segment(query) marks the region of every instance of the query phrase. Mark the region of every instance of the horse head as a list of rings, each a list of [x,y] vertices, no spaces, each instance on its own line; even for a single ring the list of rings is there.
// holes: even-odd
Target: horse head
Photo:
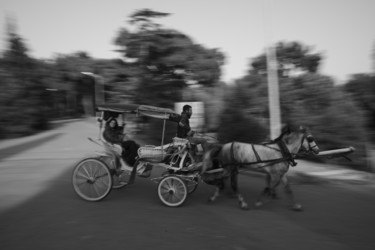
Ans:
[[[307,134],[305,137],[305,140],[303,142],[302,147],[305,151],[309,152],[313,152],[313,153],[317,154],[321,151],[320,150],[315,141],[313,136],[311,134]]]
[[[309,133],[305,127],[299,126],[301,127],[296,128],[288,127],[284,129],[283,130],[283,134],[282,132],[281,138],[285,143],[291,152],[296,151],[293,153],[296,153],[301,149],[306,152],[312,152],[316,154],[319,153],[320,150],[315,141],[313,136]]]

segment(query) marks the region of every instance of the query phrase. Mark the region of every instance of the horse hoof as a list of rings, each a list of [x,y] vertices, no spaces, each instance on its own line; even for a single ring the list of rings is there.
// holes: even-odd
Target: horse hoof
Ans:
[[[247,204],[243,204],[240,206],[242,210],[249,210],[249,206]]]
[[[263,204],[263,202],[259,201],[255,203],[256,208],[257,207],[261,207]]]
[[[211,197],[209,197],[207,201],[209,202],[207,203],[211,203],[210,204],[214,202],[216,200]]]
[[[303,208],[301,204],[294,204],[292,208],[293,211],[303,211]]]

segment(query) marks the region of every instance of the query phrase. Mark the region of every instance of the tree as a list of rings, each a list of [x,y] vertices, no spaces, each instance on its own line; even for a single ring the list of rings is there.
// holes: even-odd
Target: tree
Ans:
[[[358,106],[359,108],[365,112],[366,121],[366,125],[370,140],[374,143],[375,141],[375,81],[375,76],[368,75],[364,74],[357,74],[352,76],[352,78],[342,88],[348,93]]]
[[[11,71],[16,74],[23,74],[25,71],[28,72],[33,63],[31,58],[28,55],[28,49],[22,37],[19,36],[16,31],[16,25],[14,20],[7,18],[6,35],[6,39],[7,47],[5,51],[3,51],[1,63],[3,67],[7,69],[7,71]]]
[[[322,56],[318,53],[312,53],[311,48],[304,45],[298,42],[280,42],[276,44],[276,54],[278,65],[279,76],[286,77],[296,72],[304,72],[317,73]],[[263,75],[267,73],[267,63],[266,54],[264,53],[252,59],[250,64],[251,68],[250,70],[250,74],[258,74]]]
[[[7,47],[0,59],[1,70],[0,71],[0,85],[2,89],[0,97],[0,112],[3,118],[0,127],[0,133],[2,137],[30,134],[36,130],[45,129],[47,125],[47,119],[45,111],[47,106],[45,102],[45,87],[43,79],[40,74],[41,70],[37,61],[28,56],[28,50],[24,41],[16,32],[14,23],[9,22],[7,28]]]
[[[170,15],[170,13],[164,13],[155,11],[148,9],[143,9],[141,10],[135,11],[134,13],[130,15],[130,19],[131,18],[128,23],[136,25],[139,30],[144,30],[142,31],[151,30],[159,29],[160,25],[151,20],[155,18],[165,17]]]
[[[227,105],[222,112],[220,119],[220,125],[218,128],[218,136],[221,143],[223,143],[235,141],[239,141],[247,143],[259,143],[264,142],[267,137],[267,130],[265,126],[254,116],[247,114],[242,110],[233,105]]]
[[[126,58],[131,58],[134,62],[135,70],[133,76],[139,79],[138,93],[136,99],[141,102],[148,102],[153,105],[160,104],[170,105],[173,102],[181,100],[181,90],[186,87],[189,83],[195,83],[203,85],[213,85],[217,83],[221,74],[221,67],[224,62],[224,57],[222,53],[216,49],[206,49],[202,45],[196,44],[186,35],[178,31],[164,28],[154,22],[153,19],[170,15],[166,13],[157,12],[146,9],[134,12],[130,17],[130,23],[136,27],[135,31],[131,32],[124,28],[120,31],[115,40],[115,44],[121,48],[119,51],[123,53]]]

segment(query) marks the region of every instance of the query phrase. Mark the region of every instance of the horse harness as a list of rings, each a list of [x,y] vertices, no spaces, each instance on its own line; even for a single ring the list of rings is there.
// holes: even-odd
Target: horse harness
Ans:
[[[257,160],[258,161],[252,162],[250,162],[240,163],[235,160],[234,153],[234,146],[235,142],[232,142],[230,150],[231,158],[231,162],[237,165],[247,165],[263,163],[268,163],[265,165],[261,167],[264,167],[282,162],[287,162],[293,167],[297,165],[292,154],[291,154],[289,150],[285,144],[282,140],[280,140],[276,142],[280,149],[272,148],[273,149],[281,152],[282,156],[282,158],[267,160],[262,160],[259,155],[254,146],[254,144],[251,144],[252,148],[253,151]],[[263,146],[269,147],[266,145],[270,143],[263,144]]]

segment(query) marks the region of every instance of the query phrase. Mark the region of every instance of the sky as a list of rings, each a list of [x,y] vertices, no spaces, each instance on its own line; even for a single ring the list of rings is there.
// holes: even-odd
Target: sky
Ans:
[[[63,0],[0,0],[0,51],[5,49],[6,33],[5,29],[7,16],[16,20],[18,34],[24,39],[32,57],[44,59],[52,58],[57,54],[64,54],[85,51],[95,58],[120,58],[113,41],[121,27],[131,29],[128,22],[130,14],[137,10],[147,8],[157,11],[171,13],[170,16],[155,20],[166,28],[175,29],[191,37],[195,43],[201,44],[207,48],[218,48],[226,57],[226,62],[223,68],[222,80],[228,82],[244,76],[249,68],[250,60],[264,52],[267,45],[282,41],[297,41],[312,48],[312,52],[321,54],[323,58],[320,68],[320,73],[332,77],[336,83],[342,83],[349,79],[350,75],[360,73],[373,73],[375,69],[374,63],[375,39],[375,0]]]

